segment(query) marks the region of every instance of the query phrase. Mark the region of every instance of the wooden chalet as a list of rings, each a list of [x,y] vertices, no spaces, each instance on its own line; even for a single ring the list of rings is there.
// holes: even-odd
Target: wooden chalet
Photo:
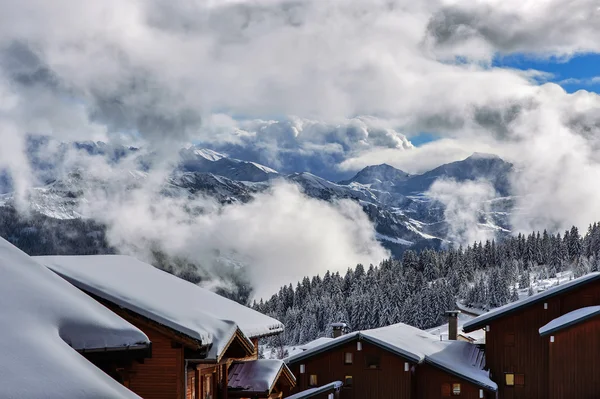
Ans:
[[[238,361],[256,362],[258,357],[258,342],[259,338],[283,332],[283,325],[276,320],[128,256],[107,255],[103,256],[59,256],[35,257],[38,261],[144,332],[151,340],[151,351],[146,358],[127,363],[119,362],[107,353],[102,360],[108,372],[143,399],[210,399],[238,397],[236,391],[230,396],[228,388],[230,370],[239,370]],[[293,387],[295,382],[287,367],[283,368],[269,387],[269,394]]]
[[[540,335],[545,338],[549,349],[548,378],[549,384],[548,399],[571,398],[596,398],[600,396],[600,381],[598,377],[600,370],[600,318],[600,306],[592,306],[583,308],[566,314],[552,321],[540,329]]]
[[[301,392],[334,381],[341,381],[343,385],[339,393],[339,399],[423,399],[459,396],[466,398],[495,398],[496,384],[489,379],[488,374],[483,368],[485,361],[483,352],[476,346],[464,341],[440,341],[438,337],[413,327],[401,323],[392,326],[346,334],[330,340],[322,340],[320,345],[309,345],[307,350],[285,359],[297,378],[297,387],[295,392]],[[323,394],[320,399],[332,398],[327,394]]]
[[[587,313],[590,307],[600,305],[600,273],[593,273],[552,288],[517,302],[495,309],[464,324],[463,329],[466,333],[481,329],[485,330],[485,342],[486,362],[492,379],[498,383],[499,399],[591,398],[600,397],[600,391],[597,378],[592,377],[600,366],[598,358],[599,343],[595,342],[596,332],[600,323],[594,312]],[[546,327],[556,325],[556,329]]]
[[[0,238],[0,290],[2,301],[0,324],[0,397],[26,399],[50,398],[107,399],[140,399],[134,393],[117,383],[81,355],[107,353],[123,362],[131,362],[144,357],[150,345],[149,337],[139,329],[107,309],[38,263],[8,242]]]

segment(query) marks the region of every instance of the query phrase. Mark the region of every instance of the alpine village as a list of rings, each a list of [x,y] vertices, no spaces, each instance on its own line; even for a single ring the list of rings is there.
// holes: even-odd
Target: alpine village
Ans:
[[[331,323],[331,334],[306,343],[295,353],[282,359],[266,359],[259,355],[259,344],[284,332],[285,327],[281,322],[129,256],[111,255],[30,257],[3,239],[0,243],[1,289],[10,296],[4,299],[3,321],[23,328],[2,328],[4,353],[16,357],[9,370],[0,370],[16,377],[41,368],[50,368],[74,399],[87,377],[94,376],[93,388],[98,397],[112,397],[153,399],[310,398],[370,399],[499,398],[504,399],[595,398],[600,390],[600,345],[597,338],[600,333],[600,273],[593,272],[474,317],[459,328],[459,310],[445,312],[448,332],[438,336],[402,323],[361,331],[350,331],[345,323]],[[40,352],[34,364],[21,356],[17,344],[33,346],[45,345],[53,349]],[[23,310],[22,292],[31,293],[25,305],[44,309],[44,314],[32,323]],[[29,389],[40,394],[47,388],[42,381]],[[69,359],[56,363],[56,355]]]

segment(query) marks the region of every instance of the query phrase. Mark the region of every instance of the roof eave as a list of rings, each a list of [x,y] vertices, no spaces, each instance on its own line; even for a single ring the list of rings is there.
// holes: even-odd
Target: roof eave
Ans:
[[[474,384],[480,387],[493,392],[497,392],[497,387],[490,386],[479,381],[464,375],[455,371],[450,368],[440,364],[434,361],[427,357],[426,356],[425,362],[448,373],[458,377],[464,380]]]
[[[490,322],[510,314],[514,313],[545,300],[573,290],[583,285],[600,279],[600,274],[581,281],[580,283],[573,284],[568,287],[549,294],[544,295],[540,293],[540,298],[528,302],[520,306],[516,306],[503,312],[500,312],[492,316],[486,318],[484,314],[478,317],[481,321],[476,321],[477,317],[470,322],[465,323],[463,326],[463,332],[469,333],[485,327]]]

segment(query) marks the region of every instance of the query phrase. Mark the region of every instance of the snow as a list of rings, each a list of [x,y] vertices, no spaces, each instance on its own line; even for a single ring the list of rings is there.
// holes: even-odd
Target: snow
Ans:
[[[287,397],[287,399],[305,399],[310,398],[329,391],[338,390],[343,385],[341,381],[336,381],[331,383],[324,385],[320,387],[308,389],[293,395]]]
[[[248,162],[253,165],[259,169],[266,173],[273,174],[277,174],[279,173],[275,170],[266,166],[262,165],[258,163],[252,162]]]
[[[600,315],[600,306],[592,306],[578,309],[561,316],[551,321],[539,329],[539,334],[543,336],[554,332],[578,323],[579,322],[594,316]]]
[[[258,337],[283,332],[283,325],[278,321],[196,285],[179,278],[129,256],[115,255],[97,255],[95,256],[52,256],[34,257],[39,261],[78,287],[84,290],[173,329],[206,345],[212,345],[208,357],[212,359],[219,358],[238,329],[247,337]]]
[[[298,347],[299,350],[305,351],[319,345],[332,341],[335,338],[327,337],[321,337],[316,339]]]
[[[470,333],[460,333],[458,334],[471,339],[476,343],[479,344],[485,343],[485,332],[482,330],[476,330]],[[427,331],[431,334],[440,337],[441,340],[448,340],[448,323],[445,324],[429,330]],[[460,313],[458,316],[458,331],[461,331],[463,324],[471,320],[475,317],[464,313]]]
[[[220,159],[225,158],[228,156],[226,155],[209,149],[201,148],[195,148],[193,151],[194,154],[199,156],[207,160],[212,161],[216,161]]]
[[[0,363],[1,398],[25,399],[30,398],[138,398],[137,396],[90,363],[75,350],[145,347],[149,344],[149,338],[144,333],[38,263],[5,240],[0,239],[0,291],[2,295],[2,311],[0,315],[0,352],[2,356]]]
[[[392,237],[378,233],[376,233],[376,235],[377,239],[391,242],[402,245],[409,246],[413,245],[414,243],[410,241],[399,238]]]
[[[253,392],[271,392],[282,370],[287,367],[282,360],[261,359],[257,360],[237,363],[233,364],[229,370],[229,375],[228,388],[234,390],[241,390]],[[289,372],[290,376],[293,373]]]
[[[505,314],[541,301],[545,299],[575,287],[600,278],[600,272],[595,272],[550,288],[542,292],[509,304],[500,307],[492,310],[464,324],[462,328],[466,331],[471,331],[475,329],[483,328],[484,324],[488,321],[499,317]]]
[[[484,356],[477,346],[461,341],[440,341],[438,337],[422,330],[402,323],[398,323],[390,326],[374,329],[350,333],[315,346],[303,352],[284,359],[287,363],[296,362],[328,349],[356,339],[367,341],[384,348],[411,361],[419,364],[424,362],[432,364],[444,369],[449,372],[488,389],[496,391],[497,386],[489,377],[488,372],[483,370]]]

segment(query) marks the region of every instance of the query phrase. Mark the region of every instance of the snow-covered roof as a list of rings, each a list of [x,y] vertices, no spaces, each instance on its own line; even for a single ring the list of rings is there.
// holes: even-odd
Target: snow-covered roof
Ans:
[[[302,345],[298,347],[299,349],[304,351],[320,345],[324,343],[329,342],[335,338],[327,337],[321,337]]]
[[[590,318],[600,315],[600,306],[592,306],[578,309],[561,316],[551,321],[539,329],[539,334],[542,336],[550,334],[584,321]]]
[[[229,370],[228,388],[231,390],[241,390],[247,392],[266,392],[270,394],[283,371],[294,384],[295,378],[287,366],[282,360],[270,359],[260,359],[258,360],[234,363]]]
[[[357,339],[369,342],[416,363],[429,363],[450,373],[490,390],[497,391],[497,386],[489,377],[489,373],[483,369],[484,363],[484,354],[478,347],[467,342],[459,341],[440,341],[438,337],[419,329],[402,323],[398,323],[390,326],[369,330],[355,332],[341,336],[285,359],[286,363],[294,363]]]
[[[343,385],[341,381],[334,381],[334,382],[324,385],[320,387],[312,388],[308,389],[287,397],[287,399],[306,399],[311,398],[326,392],[340,389],[342,385]]]
[[[274,319],[196,285],[179,278],[129,256],[113,255],[99,255],[97,256],[49,256],[34,258],[83,290],[150,319],[198,341],[203,345],[211,345],[208,358],[220,358],[238,329],[247,337],[256,337],[274,334],[283,331],[283,325]]]
[[[147,347],[150,341],[144,333],[32,259],[7,241],[0,239],[0,291],[2,295],[2,309],[0,313],[0,391],[3,398],[35,399],[33,398],[123,398],[132,399],[138,397],[85,359],[76,350]]]
[[[470,332],[484,327],[488,322],[514,312],[531,305],[560,294],[571,290],[596,280],[600,279],[600,272],[594,272],[573,280],[551,288],[543,292],[533,295],[522,300],[511,303],[495,309],[488,312],[464,324],[462,329],[466,332]]]

